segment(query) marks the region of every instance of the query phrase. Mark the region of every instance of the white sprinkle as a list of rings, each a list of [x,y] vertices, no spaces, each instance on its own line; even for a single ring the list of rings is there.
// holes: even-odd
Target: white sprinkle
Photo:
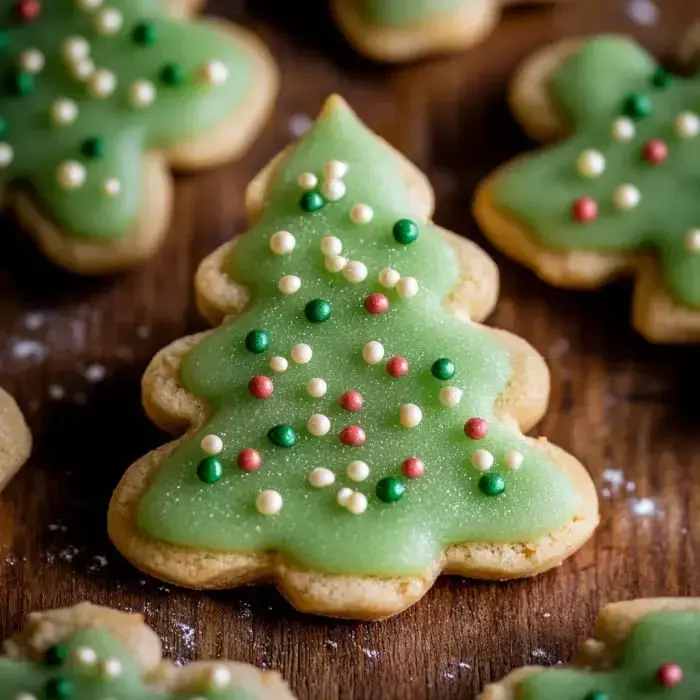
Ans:
[[[107,372],[106,368],[104,365],[97,363],[93,363],[86,368],[84,375],[87,380],[92,383],[98,383],[104,380],[106,376]]]
[[[296,239],[289,231],[278,231],[270,238],[270,247],[273,252],[279,255],[289,254],[293,251],[296,245]]]
[[[634,137],[636,132],[636,128],[633,121],[626,117],[620,117],[613,122],[612,131],[613,139],[619,142],[630,142]]]
[[[104,69],[97,69],[90,75],[88,86],[92,94],[96,97],[105,98],[113,94],[117,86],[117,79],[115,74],[108,70]]]
[[[45,58],[42,52],[37,49],[27,49],[20,54],[19,61],[21,67],[27,72],[33,74],[37,74],[41,72],[45,65]]]
[[[329,418],[322,414],[314,414],[307,420],[307,428],[311,434],[317,437],[321,437],[327,435],[331,427],[331,423]]]
[[[505,464],[508,469],[513,470],[518,470],[521,466],[524,460],[523,456],[520,452],[512,451],[507,453],[505,457]]]
[[[99,32],[105,34],[114,34],[119,31],[123,23],[123,18],[122,14],[119,10],[112,8],[105,8],[95,17],[95,25],[98,31]]]
[[[458,405],[461,401],[464,392],[458,388],[450,386],[446,386],[441,389],[439,395],[440,402],[445,406],[449,408],[452,408]]]
[[[382,269],[379,274],[379,282],[383,287],[388,288],[395,288],[401,278],[400,273],[396,269],[387,267]]]
[[[76,161],[65,161],[57,168],[57,180],[60,187],[68,190],[77,189],[83,186],[87,176],[87,172],[85,166]]]
[[[298,176],[297,183],[300,188],[304,190],[313,190],[318,183],[318,178],[313,173],[309,172],[303,172]]]
[[[368,223],[373,219],[374,213],[372,208],[366,204],[358,204],[353,206],[349,215],[351,221],[357,224],[364,224]]]
[[[334,179],[324,181],[321,191],[324,197],[329,201],[333,202],[338,201],[344,197],[346,193],[346,187],[342,180]]]
[[[404,404],[400,406],[399,413],[399,421],[402,426],[406,428],[413,428],[417,426],[421,423],[423,415],[420,407],[414,404]]]
[[[359,261],[353,260],[348,263],[344,269],[343,272],[344,277],[349,281],[355,283],[359,283],[365,280],[368,275],[368,271],[366,265]]]
[[[416,296],[419,290],[419,285],[417,280],[412,277],[402,277],[399,281],[396,287],[399,296],[406,298],[412,298]]]
[[[230,686],[231,682],[231,672],[226,666],[216,666],[209,670],[209,677],[208,682],[212,688],[225,688]],[[270,493],[276,493],[275,491]]]
[[[129,89],[129,96],[132,106],[140,108],[147,107],[153,104],[156,98],[156,87],[152,82],[145,80],[140,80],[133,82]]]
[[[368,504],[368,500],[365,495],[359,492],[353,492],[347,499],[345,503],[346,510],[355,515],[363,514],[367,510]]]
[[[206,454],[213,455],[219,455],[223,450],[224,446],[222,438],[215,434],[210,434],[203,437],[200,444],[201,448]]]
[[[70,64],[69,69],[70,73],[78,80],[81,82],[87,82],[94,74],[96,69],[94,62],[88,58],[77,62]]]
[[[281,373],[285,372],[288,368],[288,361],[284,357],[276,356],[270,359],[269,365],[272,370],[276,372]]]
[[[345,487],[340,489],[337,495],[336,499],[338,504],[344,507],[346,506],[348,500],[353,492],[350,488]]]
[[[332,485],[335,481],[335,475],[331,470],[324,468],[315,468],[308,474],[308,480],[311,485],[316,488],[325,488]]]
[[[333,255],[325,258],[325,267],[328,271],[333,273],[337,273],[345,269],[348,263],[347,259],[345,257],[338,255]]]
[[[116,658],[112,658],[105,661],[101,664],[101,676],[108,678],[114,678],[119,677],[122,673],[122,665],[120,661]]]
[[[695,253],[700,252],[700,229],[691,229],[686,233],[685,240],[685,247],[689,252],[693,252]]]
[[[347,468],[347,475],[352,481],[361,482],[367,479],[370,474],[370,468],[368,464],[360,460],[351,461]]]
[[[204,65],[202,71],[203,78],[206,83],[213,86],[220,86],[228,82],[230,72],[228,67],[222,60],[211,60]]]
[[[82,647],[75,650],[73,656],[75,660],[78,664],[87,666],[95,664],[97,661],[97,655],[94,649],[87,647]]]
[[[114,197],[118,195],[121,191],[121,183],[119,179],[115,178],[108,178],[103,182],[102,186],[102,190],[105,195],[110,197]]]
[[[349,170],[349,166],[345,161],[332,160],[324,165],[324,176],[327,180],[338,179],[343,179],[347,174]]]
[[[12,162],[14,158],[14,151],[12,147],[6,142],[0,142],[0,167],[5,167],[9,166]]]
[[[103,0],[77,0],[78,8],[84,11],[91,11],[98,8],[103,4]]]
[[[675,126],[677,134],[683,138],[690,139],[696,137],[700,131],[700,119],[698,115],[692,112],[683,112],[675,119]]]
[[[613,195],[613,201],[616,207],[621,210],[629,210],[635,208],[639,204],[641,197],[640,191],[636,186],[629,184],[625,184],[616,188]]]
[[[321,241],[321,251],[326,256],[337,256],[341,254],[343,248],[342,241],[338,237],[332,236],[324,236]]]
[[[363,347],[362,355],[365,362],[371,365],[375,365],[382,361],[385,352],[382,344],[377,341],[371,341]]]
[[[264,490],[257,495],[256,502],[256,509],[263,515],[269,516],[278,514],[282,510],[283,504],[283,499],[280,493],[275,490]]]
[[[600,177],[604,173],[606,164],[605,158],[600,151],[590,149],[582,152],[577,161],[577,171],[584,177],[592,179]]]
[[[285,275],[279,280],[278,287],[281,292],[287,295],[293,294],[299,291],[302,285],[301,279],[297,276],[293,275]]]
[[[90,43],[84,37],[78,36],[71,36],[62,43],[61,50],[61,54],[65,61],[72,63],[82,61],[90,57]]]
[[[491,452],[483,449],[477,449],[472,456],[472,465],[479,471],[489,471],[493,466],[494,462],[494,458]]]
[[[291,351],[291,356],[293,361],[298,364],[308,364],[312,358],[312,348],[307,344],[302,343],[294,346]]]
[[[321,378],[313,378],[308,381],[307,386],[307,391],[310,396],[314,398],[321,398],[326,394],[327,390],[327,385],[326,381]]]

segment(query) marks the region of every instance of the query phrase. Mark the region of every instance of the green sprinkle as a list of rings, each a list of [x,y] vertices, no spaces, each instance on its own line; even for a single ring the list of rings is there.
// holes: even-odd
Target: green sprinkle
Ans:
[[[279,424],[268,431],[268,438],[272,444],[279,447],[288,448],[292,447],[297,442],[297,434],[291,425]]]
[[[81,151],[86,158],[93,159],[100,159],[105,156],[106,148],[106,144],[105,139],[98,137],[93,137],[85,140],[81,146]]]
[[[46,650],[44,657],[44,663],[51,666],[59,666],[64,663],[68,656],[68,652],[65,646],[55,645]]]
[[[671,75],[668,71],[661,67],[659,67],[654,73],[652,77],[652,85],[659,88],[665,88],[669,86],[672,79]]]
[[[409,245],[415,242],[419,235],[419,228],[414,222],[408,219],[401,219],[396,222],[393,227],[393,236],[398,243],[405,245]]]
[[[48,681],[45,688],[46,697],[52,700],[63,700],[71,696],[74,691],[74,684],[69,678],[56,678]]]
[[[217,482],[223,477],[223,466],[219,459],[213,456],[209,456],[201,460],[197,468],[197,476],[203,483],[212,484]]]
[[[454,375],[456,371],[455,364],[447,358],[440,358],[433,363],[431,370],[432,373],[435,378],[443,381],[451,379]]]
[[[320,193],[313,191],[304,193],[304,194],[301,198],[300,203],[300,207],[304,212],[311,213],[318,211],[325,205],[325,201],[323,197]]]
[[[387,477],[382,479],[377,483],[376,490],[376,494],[379,499],[386,503],[394,503],[400,500],[404,495],[406,489],[403,483],[396,477]]]
[[[652,111],[652,102],[649,96],[641,93],[631,93],[623,100],[623,113],[627,116],[637,120],[643,119],[649,116]]]
[[[4,117],[0,117],[0,137],[6,135],[8,127],[7,121]]]
[[[25,96],[34,89],[35,84],[35,80],[32,74],[19,70],[13,70],[8,77],[8,83],[7,87],[10,94],[17,96]]]
[[[270,337],[268,332],[264,330],[260,330],[256,329],[248,333],[245,339],[245,346],[251,353],[260,354],[266,351],[270,343]]]
[[[161,82],[167,85],[174,87],[181,85],[185,79],[185,71],[178,63],[168,63],[161,68],[160,77]]]
[[[142,46],[152,46],[158,39],[158,32],[155,24],[151,22],[140,22],[133,28],[132,35],[134,42]]]
[[[584,700],[607,700],[610,698],[606,692],[599,690],[595,690],[590,692],[585,696]]]
[[[308,302],[305,308],[305,315],[308,320],[313,323],[320,323],[328,321],[331,317],[332,311],[331,303],[329,301],[322,299],[315,299],[309,302]]]
[[[506,489],[506,483],[502,476],[493,472],[489,472],[482,475],[479,481],[479,489],[487,496],[497,496],[503,493]]]

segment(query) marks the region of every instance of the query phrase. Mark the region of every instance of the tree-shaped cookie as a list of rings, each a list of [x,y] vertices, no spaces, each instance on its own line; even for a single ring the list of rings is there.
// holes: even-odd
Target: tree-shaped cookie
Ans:
[[[407,61],[431,54],[448,53],[469,47],[484,39],[497,25],[504,6],[515,4],[561,2],[566,0],[330,0],[331,8],[338,23],[348,40],[358,51],[377,61]]]
[[[700,598],[661,598],[627,601],[606,606],[599,615],[594,638],[585,642],[573,667],[557,667],[552,669],[529,667],[518,669],[496,684],[486,686],[479,700],[585,700],[695,700],[700,686],[700,664],[697,651],[700,646]]]
[[[45,254],[64,267],[82,273],[101,273],[133,265],[153,254],[162,242],[169,224],[173,195],[169,167],[187,170],[218,164],[242,152],[264,121],[276,93],[276,70],[264,46],[248,33],[226,22],[196,21],[183,16],[195,2],[180,0],[1,0],[0,5],[0,186],[5,204],[12,207]]]
[[[0,389],[0,490],[25,462],[29,455],[31,448],[31,435],[18,406],[10,395]]]
[[[224,662],[199,662],[180,667],[161,660],[161,644],[156,634],[144,624],[142,616],[84,603],[70,608],[32,614],[24,631],[4,643],[5,655],[0,657],[0,700],[183,700],[292,700],[293,696],[277,672],[261,671],[244,663]]]
[[[636,275],[633,325],[650,340],[664,342],[700,341],[700,199],[696,196],[700,147],[700,79],[671,75],[630,38],[606,35],[581,43],[571,40],[546,49],[528,60],[514,80],[511,100],[516,115],[535,139],[562,141],[507,165],[483,183],[474,205],[477,218],[489,238],[511,256],[533,268],[542,278],[562,287],[595,288],[623,275]]]
[[[144,404],[155,423],[186,436],[133,464],[117,488],[110,507],[109,530],[114,543],[136,566],[161,578],[194,588],[222,588],[271,579],[298,609],[339,616],[376,619],[398,612],[421,598],[441,571],[485,578],[503,579],[532,575],[558,564],[588,539],[598,520],[596,495],[587,472],[574,458],[547,442],[523,437],[518,428],[529,429],[545,411],[549,377],[542,359],[520,338],[475,324],[494,306],[498,275],[492,262],[475,245],[429,223],[434,197],[422,173],[367,129],[341,99],[333,96],[302,141],[279,155],[248,188],[247,203],[254,228],[204,261],[197,278],[198,303],[211,322],[225,322],[214,332],[179,340],[156,357],[144,377]]]

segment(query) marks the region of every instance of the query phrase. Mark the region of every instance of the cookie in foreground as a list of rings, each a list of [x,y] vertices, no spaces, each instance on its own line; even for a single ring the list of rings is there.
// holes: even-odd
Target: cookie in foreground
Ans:
[[[388,62],[410,61],[427,55],[449,53],[465,49],[486,38],[495,27],[505,6],[516,4],[547,4],[554,1],[561,2],[565,0],[330,0],[332,10],[338,24],[348,40],[359,52],[374,60]]]
[[[0,388],[0,490],[28,459],[31,449],[31,434],[21,413],[14,399]]]
[[[529,666],[512,672],[497,684],[487,685],[479,700],[627,700],[681,700],[695,698],[700,684],[700,666],[697,659],[697,651],[700,644],[700,598],[659,598],[627,601],[608,605],[599,614],[593,639],[585,641],[572,666],[549,668]]]
[[[160,640],[139,614],[127,613],[82,602],[74,607],[31,614],[24,631],[6,641],[0,663],[0,699],[35,700],[39,698],[82,700],[102,700],[106,698],[123,698],[165,700],[194,697],[203,700],[214,697],[218,700],[294,700],[287,685],[276,672],[262,671],[247,664],[223,661],[194,663],[178,666],[162,660]]]
[[[700,203],[692,185],[697,174],[700,151],[700,117],[697,112],[700,95],[700,78],[671,75],[631,38],[613,35],[584,40],[565,40],[534,55],[521,67],[512,84],[511,105],[518,119],[535,140],[558,142],[503,166],[480,186],[475,201],[475,216],[489,239],[509,256],[533,269],[541,278],[557,286],[586,289],[598,288],[619,277],[635,277],[633,324],[649,341],[674,343],[700,341]]]
[[[277,70],[264,44],[245,30],[222,20],[198,20],[187,16],[199,3],[189,0],[113,0],[107,4],[96,0],[4,1],[0,29],[7,44],[0,60],[5,77],[0,94],[0,177],[5,202],[48,257],[69,270],[85,274],[105,273],[132,266],[155,254],[168,232],[173,205],[173,185],[170,168],[189,171],[216,165],[242,154],[265,122],[277,91]]]
[[[315,125],[298,143],[285,149],[249,186],[246,202],[253,228],[205,259],[195,279],[199,306],[216,330],[177,341],[156,355],[143,379],[143,401],[149,417],[162,428],[184,436],[131,465],[116,490],[109,509],[109,534],[118,549],[139,568],[159,578],[196,589],[226,588],[270,580],[301,611],[374,620],[398,613],[424,596],[441,572],[488,579],[508,579],[534,575],[560,564],[589,538],[598,521],[597,496],[587,471],[572,456],[546,441],[523,436],[545,413],[550,380],[544,360],[522,338],[478,324],[496,304],[498,272],[490,258],[471,242],[432,223],[433,193],[423,173],[361,123],[341,97],[330,97]]]

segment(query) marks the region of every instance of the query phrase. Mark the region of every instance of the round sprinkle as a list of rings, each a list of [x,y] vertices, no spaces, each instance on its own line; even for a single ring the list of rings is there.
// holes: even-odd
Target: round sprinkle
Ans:
[[[403,498],[405,491],[405,486],[397,477],[385,477],[378,482],[376,488],[376,494],[379,499],[380,500],[386,503],[395,503]]]
[[[461,401],[463,395],[463,391],[456,387],[449,386],[441,388],[439,395],[439,400],[445,407],[452,408],[456,407]]]
[[[313,190],[317,186],[318,182],[318,178],[313,173],[309,172],[303,172],[298,176],[297,182],[300,188],[304,190]]]
[[[321,241],[321,251],[326,256],[337,256],[341,254],[343,249],[342,241],[338,237],[332,236],[324,236]]]
[[[347,510],[354,515],[362,515],[367,509],[368,505],[368,501],[365,495],[356,491],[349,496],[345,504]]]
[[[268,431],[268,438],[272,444],[279,447],[288,448],[292,447],[297,442],[297,435],[293,427],[289,425],[282,424],[275,426]]]
[[[156,87],[152,82],[143,80],[133,82],[129,89],[129,98],[132,106],[139,108],[147,107],[153,104],[156,98]]]
[[[473,454],[471,460],[473,467],[479,471],[488,471],[494,466],[494,458],[492,453],[483,449],[478,449]]]
[[[381,362],[385,353],[383,345],[377,341],[371,341],[363,347],[362,355],[365,362],[371,365],[375,365]]]
[[[514,471],[518,470],[521,466],[524,460],[523,456],[520,452],[512,451],[507,453],[505,457],[505,464],[507,468]]]
[[[99,98],[106,98],[113,94],[117,86],[117,79],[115,74],[108,70],[104,69],[96,69],[89,78],[88,87],[92,95]]]
[[[353,493],[352,489],[345,487],[339,490],[336,499],[338,504],[345,507],[350,497]]]
[[[347,265],[348,261],[345,257],[338,255],[333,255],[325,258],[325,267],[328,271],[333,273],[337,273],[343,270]]]
[[[43,660],[46,665],[53,666],[60,666],[68,659],[68,652],[67,648],[61,645],[56,645],[47,649],[44,655],[44,659]]]
[[[270,240],[270,248],[272,252],[279,255],[283,255],[291,253],[295,249],[296,243],[295,237],[289,231],[279,231],[274,233]]]
[[[105,195],[110,197],[114,197],[118,195],[121,191],[121,182],[116,178],[109,178],[102,183],[102,190]]]
[[[657,680],[660,685],[667,688],[673,688],[682,682],[683,678],[683,670],[678,664],[672,663],[665,663],[657,670]]]
[[[583,700],[610,700],[610,699],[607,693],[601,690],[593,690],[586,694]]]
[[[37,74],[41,72],[45,65],[45,58],[42,52],[37,49],[27,49],[20,54],[19,60],[19,64],[22,69],[31,74]]]
[[[325,488],[334,484],[335,480],[335,474],[330,470],[326,468],[315,468],[309,473],[308,478],[309,484],[315,488]]]
[[[291,351],[291,356],[293,361],[298,364],[308,364],[312,358],[313,353],[311,347],[307,344],[302,343],[294,346]]]
[[[649,96],[641,93],[631,93],[623,100],[622,110],[625,115],[637,121],[641,120],[649,116],[652,110],[652,102]]]
[[[416,223],[408,219],[401,219],[396,222],[393,227],[393,234],[395,241],[403,245],[409,245],[415,242],[419,235],[419,229]]]
[[[425,471],[425,465],[423,461],[416,457],[409,457],[402,464],[402,472],[405,477],[413,479],[422,477]]]
[[[636,186],[629,184],[624,184],[615,189],[613,196],[613,202],[616,207],[621,210],[629,210],[635,208],[639,203],[641,198],[641,194],[639,190]]]
[[[51,119],[56,124],[64,125],[74,123],[78,116],[78,106],[73,100],[67,99],[60,99],[53,103],[51,110]]]
[[[373,219],[374,215],[373,209],[368,204],[357,204],[351,208],[349,216],[352,222],[358,224],[364,224],[368,223]]]
[[[479,488],[485,495],[490,497],[502,494],[506,489],[506,483],[502,476],[493,472],[482,474],[478,482]]]
[[[61,46],[61,57],[68,63],[80,62],[86,59],[90,56],[90,44],[86,39],[80,36],[71,36],[64,41]]]
[[[321,414],[315,414],[310,417],[307,422],[307,428],[311,434],[317,437],[321,437],[327,435],[331,427],[330,419],[326,416]]]
[[[344,269],[343,272],[344,277],[350,282],[357,283],[364,281],[368,275],[368,271],[366,265],[359,261],[353,260],[348,263]]]
[[[273,395],[274,389],[274,385],[271,379],[265,376],[259,375],[260,376],[255,376],[249,381],[248,388],[251,395],[258,399],[266,399]]]
[[[156,25],[152,22],[141,22],[136,24],[132,31],[132,38],[135,43],[141,46],[150,46],[157,42],[158,38],[158,31]]]
[[[324,182],[322,186],[321,191],[326,200],[333,202],[341,200],[346,195],[346,186],[341,179],[331,179]]]
[[[307,391],[310,396],[314,398],[320,398],[324,396],[327,392],[327,384],[325,380],[321,378],[313,378],[308,381],[307,386]]]
[[[239,452],[237,459],[237,463],[240,469],[245,472],[250,472],[257,471],[261,466],[262,460],[259,451],[252,448],[245,448]]]
[[[613,122],[612,128],[611,132],[614,140],[618,142],[628,142],[632,140],[636,133],[636,128],[633,121],[626,117],[620,117]]]
[[[256,499],[256,508],[260,514],[267,516],[273,516],[279,514],[283,507],[283,499],[281,495],[277,490],[268,489],[259,493]]]
[[[681,138],[688,139],[695,138],[700,132],[700,119],[697,114],[690,112],[683,112],[676,117],[675,122],[675,128],[676,132]]]
[[[205,83],[212,86],[221,86],[227,83],[230,71],[228,67],[223,61],[217,60],[211,60],[204,65],[201,71],[202,78]]]
[[[402,277],[397,284],[396,289],[399,295],[404,298],[412,298],[416,296],[419,290],[419,285],[417,280],[412,277]]]
[[[395,269],[386,267],[382,269],[379,274],[379,281],[380,285],[386,288],[395,288],[401,278],[400,273]]]
[[[83,666],[91,666],[95,664],[98,658],[95,650],[89,647],[82,647],[75,650],[72,655],[73,659],[76,664]]]
[[[395,378],[398,378],[407,375],[409,371],[409,363],[407,359],[401,356],[391,357],[387,363],[386,368],[389,375]]]
[[[72,190],[80,188],[84,185],[87,175],[86,167],[76,161],[66,161],[57,168],[57,180],[60,187],[67,190]]]
[[[69,65],[69,70],[74,78],[81,82],[86,82],[91,78],[92,78],[96,70],[94,62],[90,59],[85,59]]]
[[[322,195],[314,190],[309,192],[305,192],[301,197],[299,206],[305,213],[311,213],[321,210],[325,204],[325,201]]]
[[[52,700],[62,700],[71,697],[74,692],[74,682],[68,678],[53,678],[46,683],[45,690],[46,697]]]
[[[331,318],[332,312],[331,303],[324,299],[315,299],[308,302],[305,307],[305,315],[308,321],[312,323],[322,323],[327,321]]]
[[[123,18],[122,14],[119,10],[112,8],[105,8],[96,15],[95,20],[95,24],[97,31],[103,34],[109,35],[117,33],[121,29],[123,22]]]
[[[279,290],[286,295],[290,295],[298,292],[302,284],[301,279],[295,275],[285,275],[279,280],[278,285]]]
[[[116,678],[122,675],[122,664],[120,660],[115,658],[111,658],[104,661],[101,665],[101,675],[106,678]]]
[[[350,390],[342,394],[339,401],[341,407],[346,410],[351,412],[355,412],[361,409],[364,401],[362,394],[358,391]]]
[[[255,354],[260,354],[264,352],[268,349],[270,342],[270,337],[267,331],[259,329],[255,329],[248,333],[245,338],[245,345],[247,350]]]
[[[597,202],[591,198],[586,197],[578,199],[573,203],[571,211],[572,219],[581,223],[585,223],[593,221],[597,218],[598,212]]]
[[[448,380],[454,377],[456,370],[454,362],[447,358],[440,358],[434,362],[431,368],[431,372],[434,377],[439,380],[444,381]]]
[[[666,88],[670,84],[672,79],[670,73],[662,67],[658,67],[655,71],[651,81],[654,86],[660,88]]]
[[[0,167],[8,167],[12,163],[14,156],[14,152],[12,147],[6,142],[0,142]]]
[[[421,423],[423,415],[420,407],[415,404],[402,404],[399,409],[399,422],[402,427],[409,428],[415,428]]]
[[[202,450],[209,455],[219,455],[223,450],[224,445],[221,437],[215,434],[208,434],[202,438],[200,445]]]
[[[197,476],[203,483],[212,484],[217,482],[222,478],[224,469],[220,460],[214,456],[208,456],[200,461],[197,468]]]
[[[186,76],[183,67],[177,63],[172,62],[164,64],[159,73],[159,79],[164,84],[171,87],[176,87],[180,85],[184,82]]]
[[[333,160],[324,165],[324,177],[328,180],[345,178],[349,170],[349,166],[345,161]]]
[[[358,447],[364,445],[366,438],[365,431],[359,426],[355,425],[351,425],[342,430],[339,436],[340,441],[347,446]]]
[[[668,156],[668,147],[664,141],[657,139],[648,141],[644,146],[642,153],[644,159],[653,165],[658,165],[664,162]]]
[[[77,2],[79,9],[89,12],[98,8],[103,4],[103,0],[77,0]]]
[[[106,144],[105,139],[98,137],[91,137],[84,140],[81,145],[81,153],[87,158],[92,160],[104,157],[106,150]]]
[[[208,685],[213,688],[225,688],[229,686],[231,682],[231,674],[228,668],[224,666],[215,666],[209,670]],[[281,495],[280,497],[280,508],[274,512],[278,512],[281,508]],[[280,495],[276,492],[273,491],[268,493],[274,493]],[[266,514],[275,514],[273,513],[263,513]]]
[[[465,423],[464,430],[466,436],[474,440],[479,440],[483,439],[487,436],[489,428],[488,423],[485,419],[481,418],[475,417],[470,419]]]
[[[582,152],[577,161],[577,170],[583,177],[592,179],[600,177],[605,171],[606,162],[603,154],[599,151],[590,149]]]
[[[288,368],[288,362],[285,357],[276,356],[270,359],[269,365],[272,370],[278,373],[284,373]]]
[[[387,312],[390,306],[388,298],[383,294],[375,292],[366,297],[364,304],[365,309],[372,315],[378,315]]]
[[[700,229],[691,229],[686,233],[685,240],[685,247],[687,251],[691,252],[696,253],[700,252]]]
[[[356,460],[351,462],[350,462],[347,468],[347,475],[353,482],[361,482],[366,480],[370,474],[370,468],[368,464],[360,460]]]

